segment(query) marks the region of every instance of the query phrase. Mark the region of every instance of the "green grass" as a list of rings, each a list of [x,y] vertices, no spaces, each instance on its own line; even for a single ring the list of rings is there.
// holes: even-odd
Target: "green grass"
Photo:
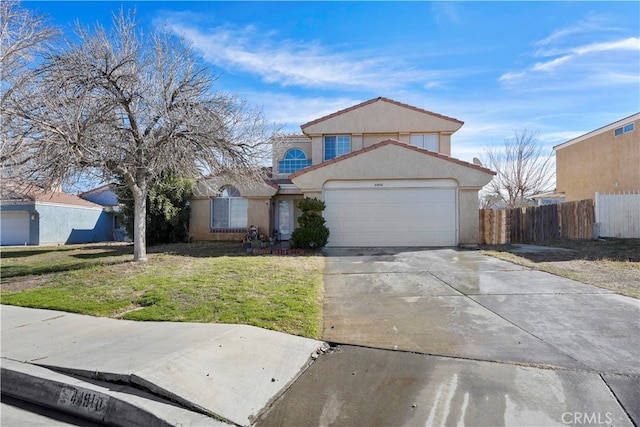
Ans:
[[[243,253],[239,244],[207,243],[194,243],[150,248],[149,259],[147,263],[133,263],[131,246],[85,246],[41,248],[10,248],[2,251],[2,284],[1,303],[136,320],[234,323],[247,324],[297,335],[318,338],[321,332],[322,306],[322,270],[324,263],[322,256],[249,256]]]

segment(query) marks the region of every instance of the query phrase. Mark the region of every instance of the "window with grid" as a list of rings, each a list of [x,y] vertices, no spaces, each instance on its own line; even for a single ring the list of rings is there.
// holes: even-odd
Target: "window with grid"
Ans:
[[[348,153],[351,152],[350,136],[346,135],[339,135],[335,136],[324,136],[324,161],[330,160]]]
[[[298,171],[311,165],[311,160],[308,160],[305,153],[299,149],[292,149],[286,153],[283,160],[279,161],[278,166],[278,173],[293,173]]]
[[[248,204],[246,198],[241,197],[240,193],[236,188],[229,186],[225,186],[220,191],[218,197],[212,200],[211,229],[223,229],[246,228],[248,223]]]
[[[438,134],[411,134],[411,145],[426,149],[431,151],[438,152]]]

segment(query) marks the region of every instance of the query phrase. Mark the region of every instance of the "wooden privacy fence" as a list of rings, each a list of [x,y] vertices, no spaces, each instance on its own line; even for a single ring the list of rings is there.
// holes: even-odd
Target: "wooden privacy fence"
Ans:
[[[481,209],[479,215],[480,228],[479,233],[479,244],[534,243],[561,237],[581,239],[589,239],[593,237],[594,211],[594,204],[592,199],[586,200],[523,208],[497,210]]]

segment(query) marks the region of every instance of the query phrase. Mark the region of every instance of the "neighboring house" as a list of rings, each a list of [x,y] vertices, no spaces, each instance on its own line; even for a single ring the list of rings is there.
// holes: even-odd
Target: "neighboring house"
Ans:
[[[636,192],[640,191],[640,112],[627,117],[554,147],[556,158],[556,193],[563,194],[566,201],[572,201],[595,198],[595,193],[613,193]]]
[[[50,191],[46,192],[34,187],[23,190],[16,188],[7,188],[3,182],[2,197],[0,204],[0,240],[2,245],[36,245],[85,243],[107,241],[113,240],[113,218],[111,213],[105,211],[102,206],[61,191]]]
[[[120,202],[116,194],[113,190],[111,184],[107,184],[79,194],[77,196],[81,198],[102,206],[106,212],[110,213],[112,218],[112,236],[111,240],[116,241],[130,241],[122,217],[121,211],[122,211]]]
[[[238,240],[245,235],[248,226],[257,225],[261,234],[273,236],[280,240],[288,240],[297,223],[298,212],[294,204],[305,196],[318,198],[327,204],[323,214],[330,232],[329,246],[451,246],[478,243],[478,191],[491,180],[494,173],[486,168],[450,157],[452,135],[463,125],[462,121],[384,98],[376,98],[301,125],[302,134],[283,136],[274,140],[271,178],[263,183],[239,186],[220,177],[200,181],[195,188],[191,208],[190,235],[195,240]]]

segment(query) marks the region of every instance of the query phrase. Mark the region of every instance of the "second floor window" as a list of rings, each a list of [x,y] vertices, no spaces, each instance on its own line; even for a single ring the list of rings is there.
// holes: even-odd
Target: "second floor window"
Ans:
[[[438,152],[438,134],[411,134],[411,145],[426,149],[431,151]]]
[[[211,221],[211,228],[218,229],[246,228],[248,221],[248,206],[246,198],[241,197],[240,193],[236,188],[229,186],[225,186],[220,191],[218,197],[212,200]]]
[[[617,136],[630,132],[634,130],[634,123],[630,123],[620,128],[615,129],[615,133],[614,131],[615,136]]]
[[[350,136],[346,135],[340,135],[336,136],[324,136],[324,161],[330,160],[348,153],[351,151],[351,147]]]
[[[292,149],[285,154],[284,159],[278,162],[278,173],[293,173],[298,171],[311,165],[311,161],[307,159],[306,154],[302,150],[298,149]]]

